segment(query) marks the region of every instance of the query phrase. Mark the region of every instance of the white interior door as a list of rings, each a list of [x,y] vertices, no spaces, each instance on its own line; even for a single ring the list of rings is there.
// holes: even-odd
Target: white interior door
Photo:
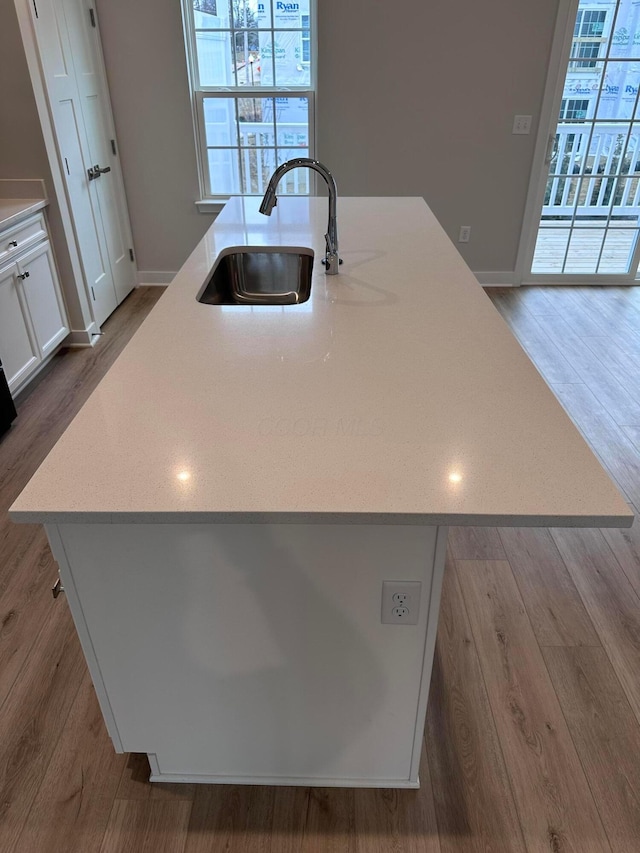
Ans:
[[[78,247],[89,292],[95,322],[100,326],[133,287],[135,282],[135,266],[129,254],[130,242],[126,207],[118,169],[114,180],[108,180],[114,170],[113,157],[110,148],[110,114],[105,81],[96,84],[97,70],[102,71],[101,58],[91,57],[92,38],[84,33],[84,27],[92,27],[89,12],[80,0],[38,0],[33,6],[34,29],[38,44],[49,105],[55,128],[57,146],[71,210]],[[90,180],[89,172],[97,165],[112,170]],[[120,192],[122,199],[114,202]]]
[[[90,155],[93,165],[109,171],[98,172],[94,182],[100,208],[109,258],[118,302],[125,298],[135,284],[135,268],[130,255],[132,243],[123,184],[118,159],[113,149],[115,138],[95,13],[92,4],[86,0],[62,0],[67,24]]]

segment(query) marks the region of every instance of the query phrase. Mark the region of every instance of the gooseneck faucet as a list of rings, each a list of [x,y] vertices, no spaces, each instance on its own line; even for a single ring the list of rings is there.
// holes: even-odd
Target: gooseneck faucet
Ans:
[[[300,167],[308,168],[320,174],[324,179],[327,185],[329,193],[329,215],[326,237],[326,254],[323,260],[326,274],[331,275],[338,274],[340,261],[339,257],[337,223],[336,213],[337,207],[337,189],[335,180],[329,170],[320,162],[310,158],[293,158],[277,167],[270,179],[263,199],[259,209],[261,213],[269,216],[277,202],[276,189],[282,177],[292,169]]]

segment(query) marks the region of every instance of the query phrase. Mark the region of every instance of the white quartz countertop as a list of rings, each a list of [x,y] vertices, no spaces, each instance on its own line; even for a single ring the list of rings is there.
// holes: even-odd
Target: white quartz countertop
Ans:
[[[33,199],[10,199],[0,198],[0,231],[15,224],[27,216],[47,206],[47,200],[43,198]]]
[[[417,198],[339,198],[338,215],[342,265],[339,276],[326,276],[321,265],[327,214],[327,199],[282,198],[270,219],[257,213],[258,199],[230,201],[146,320],[15,503],[10,514],[17,521],[140,522],[266,521],[601,526],[629,526],[633,517],[628,506],[515,339],[423,201]],[[195,300],[220,251],[232,245],[291,245],[312,247],[316,252],[311,298],[307,303],[287,307],[209,306]]]

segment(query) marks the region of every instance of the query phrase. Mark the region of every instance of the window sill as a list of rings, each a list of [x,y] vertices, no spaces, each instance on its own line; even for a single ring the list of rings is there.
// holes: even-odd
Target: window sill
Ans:
[[[212,214],[216,214],[222,211],[226,203],[229,199],[229,197],[223,197],[225,198],[213,199],[201,199],[196,201],[195,204],[199,213]]]

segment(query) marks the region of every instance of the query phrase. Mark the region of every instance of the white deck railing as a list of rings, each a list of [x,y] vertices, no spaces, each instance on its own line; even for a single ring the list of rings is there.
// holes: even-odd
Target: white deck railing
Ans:
[[[590,142],[591,124],[561,124],[557,126],[555,152],[551,165],[542,214],[543,220],[558,216],[585,219],[610,216],[631,219],[640,217],[640,129],[632,131],[628,145],[624,151],[626,125],[598,122],[593,129],[593,136]]]
[[[278,162],[276,162],[274,149],[256,147],[262,145],[273,145],[274,133],[274,122],[243,122],[239,124],[240,134],[240,143],[243,147],[241,151],[244,185],[244,192],[255,194],[263,194],[273,171],[283,158],[283,152],[287,152],[287,157],[308,156],[308,148],[306,144],[301,144],[299,140],[307,141],[309,125],[301,123],[282,123],[277,121],[278,141]],[[284,176],[279,189],[280,193],[303,194],[309,193],[310,177],[308,170],[294,169]]]

